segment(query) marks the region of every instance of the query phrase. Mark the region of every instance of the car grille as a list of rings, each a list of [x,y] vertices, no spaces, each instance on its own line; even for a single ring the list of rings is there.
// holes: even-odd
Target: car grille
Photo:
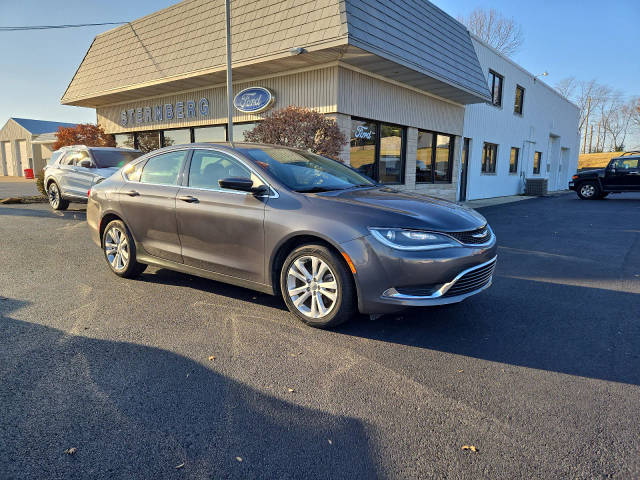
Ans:
[[[490,263],[470,271],[465,274],[456,281],[442,297],[452,297],[466,294],[482,288],[490,282],[496,265],[496,259]]]
[[[491,232],[487,224],[485,226],[479,229],[469,231],[459,232],[447,232],[447,235],[453,237],[459,241],[464,244],[471,245],[483,244],[488,242],[491,237]]]

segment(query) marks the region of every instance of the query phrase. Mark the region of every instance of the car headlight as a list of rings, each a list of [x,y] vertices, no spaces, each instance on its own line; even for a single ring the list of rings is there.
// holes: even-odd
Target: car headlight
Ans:
[[[372,235],[380,242],[394,249],[414,251],[421,250],[429,250],[453,247],[459,247],[462,245],[454,239],[445,235],[432,232],[427,232],[415,230],[396,228],[379,228],[368,228]]]

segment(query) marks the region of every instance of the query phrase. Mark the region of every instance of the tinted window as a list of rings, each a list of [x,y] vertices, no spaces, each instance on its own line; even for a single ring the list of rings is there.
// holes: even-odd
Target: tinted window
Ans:
[[[452,137],[443,135],[437,135],[436,147],[435,170],[435,182],[451,182],[451,161],[453,150],[453,142]]]
[[[630,158],[626,159],[619,159],[615,161],[614,165],[616,169],[624,170],[631,169],[637,169],[639,160],[636,158]]]
[[[403,128],[390,125],[382,124],[380,128],[380,152],[378,170],[378,177],[380,182],[385,183],[401,183],[403,172],[403,161],[402,157],[403,139]]]
[[[236,141],[241,142],[245,141],[244,133],[254,129],[257,123],[251,123],[237,124],[233,123],[233,140]]]
[[[489,73],[489,80],[492,96],[492,102],[494,106],[501,106],[502,104],[503,77],[495,72],[490,70]]]
[[[150,131],[152,132],[140,132],[136,134],[137,148],[143,152],[147,153],[160,148],[160,132]]]
[[[191,143],[191,133],[190,129],[179,129],[175,130],[165,130],[163,133],[163,142],[165,147],[168,146],[187,144]]]
[[[539,174],[540,172],[542,153],[537,151],[534,154],[533,174]]]
[[[189,171],[189,186],[195,188],[220,189],[219,180],[232,177],[251,178],[254,182],[254,186],[262,183],[256,176],[251,174],[250,170],[235,159],[223,153],[209,150],[195,150],[193,154]]]
[[[135,147],[135,138],[133,133],[127,133],[125,134],[114,134],[114,138],[116,145],[116,147],[134,149]]]
[[[144,166],[140,178],[140,182],[145,183],[168,185],[176,185],[178,182],[178,177],[186,151],[182,151],[170,152],[154,156],[149,159]]]
[[[509,173],[517,173],[518,168],[519,152],[519,148],[515,147],[512,147],[510,156]]]
[[[518,85],[516,88],[515,96],[514,109],[514,113],[521,115],[523,114],[524,92],[525,92],[524,88]]]
[[[226,141],[226,130],[225,126],[213,126],[209,127],[194,128],[194,142],[222,142]]]
[[[121,167],[141,156],[143,154],[138,151],[128,151],[106,150],[92,150],[92,155],[98,168],[117,167]]]
[[[491,143],[485,142],[483,148],[482,166],[481,171],[484,173],[495,173],[496,171],[497,145]]]
[[[370,179],[347,167],[341,163],[321,156],[306,152],[281,148],[261,148],[249,149],[243,148],[238,150],[255,161],[258,166],[268,172],[288,187],[297,191],[304,192],[338,190],[358,186],[371,186],[375,185]]]
[[[374,171],[376,156],[377,128],[377,123],[352,119],[351,124],[350,157],[350,162],[351,166],[360,172],[372,178],[376,175]]]
[[[64,152],[62,151],[55,151],[54,153],[53,151],[51,158],[48,160],[47,165],[52,165],[62,156]]]
[[[77,153],[72,151],[70,151],[66,153],[66,155],[60,160],[60,165],[73,165],[74,161],[75,158]]]
[[[416,163],[416,183],[420,183],[433,182],[432,159],[434,134],[431,132],[419,131],[418,134]]]

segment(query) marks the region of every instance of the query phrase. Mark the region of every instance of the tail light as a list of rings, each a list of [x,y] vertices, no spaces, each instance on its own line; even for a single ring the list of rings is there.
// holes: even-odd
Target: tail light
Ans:
[[[89,189],[87,193],[87,197],[89,198],[91,193],[91,189]]]
[[[572,178],[572,180],[576,180],[580,177],[577,175],[573,175]]]

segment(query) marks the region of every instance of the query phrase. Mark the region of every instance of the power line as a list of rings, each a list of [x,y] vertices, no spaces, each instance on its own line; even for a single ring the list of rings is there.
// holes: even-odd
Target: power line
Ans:
[[[72,24],[54,25],[47,25],[25,26],[14,26],[0,27],[0,32],[16,31],[37,30],[59,29],[76,28],[94,26],[116,25],[120,25],[125,24],[130,22],[105,22],[103,23]]]

